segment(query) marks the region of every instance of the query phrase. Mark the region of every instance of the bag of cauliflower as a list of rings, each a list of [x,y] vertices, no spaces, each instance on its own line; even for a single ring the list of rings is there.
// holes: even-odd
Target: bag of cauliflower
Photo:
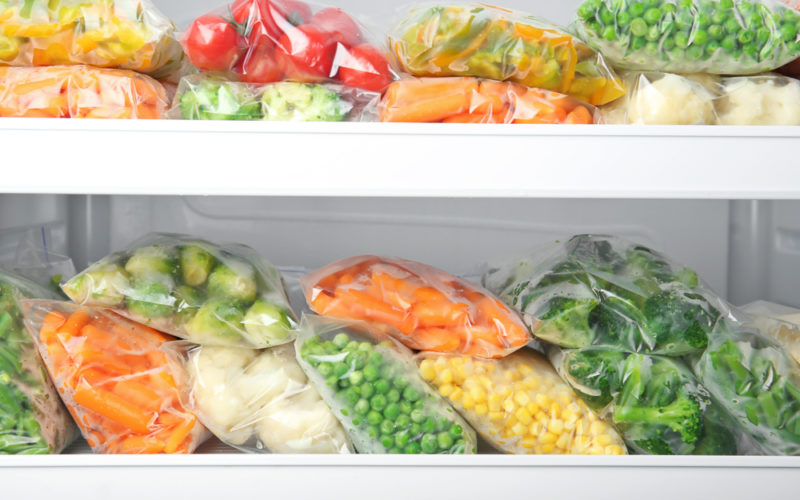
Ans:
[[[213,434],[225,443],[243,451],[253,453],[325,454],[352,453],[352,445],[339,422],[308,380],[296,360],[293,343],[264,350],[258,350],[224,347],[200,346],[184,342],[171,342],[166,348],[173,360],[181,363],[189,381],[181,396],[182,403],[193,411]]]
[[[723,78],[721,82],[721,96],[716,102],[716,109],[719,125],[783,125],[787,126],[800,125],[800,81],[788,77],[768,74],[756,76]]]

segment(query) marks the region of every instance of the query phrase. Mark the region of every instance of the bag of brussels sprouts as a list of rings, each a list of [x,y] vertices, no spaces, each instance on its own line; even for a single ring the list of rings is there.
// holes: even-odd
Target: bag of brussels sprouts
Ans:
[[[647,71],[663,71],[679,73],[705,73],[731,75],[745,75],[774,70],[800,56],[800,14],[776,0],[749,1],[745,0],[587,0],[578,9],[575,28],[579,36],[619,68]]]
[[[410,351],[387,335],[369,333],[369,328],[359,323],[304,315],[296,345],[297,359],[313,384],[345,428],[359,453],[386,454],[471,454],[477,451],[476,434],[469,426],[442,397],[431,389],[421,377]]]
[[[239,244],[219,245],[189,236],[169,234],[150,234],[135,242],[126,250],[114,253],[100,260],[62,286],[63,291],[75,302],[86,305],[110,308],[122,315],[161,331],[199,344],[256,348],[265,348],[290,342],[295,336],[296,320],[288,301],[280,271],[250,248]]]

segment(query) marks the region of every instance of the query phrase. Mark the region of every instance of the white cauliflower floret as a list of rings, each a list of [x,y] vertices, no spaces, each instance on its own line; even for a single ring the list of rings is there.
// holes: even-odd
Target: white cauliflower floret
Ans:
[[[800,125],[800,81],[789,78],[774,76],[764,76],[762,77],[751,77],[731,78],[724,81],[724,97],[719,100],[717,107],[720,125]]]
[[[713,84],[713,80],[706,80],[665,73],[658,78],[653,75],[637,74],[627,80],[629,95],[602,109],[606,123],[619,124],[669,125],[713,124],[715,119],[713,101],[715,96],[706,86]]]

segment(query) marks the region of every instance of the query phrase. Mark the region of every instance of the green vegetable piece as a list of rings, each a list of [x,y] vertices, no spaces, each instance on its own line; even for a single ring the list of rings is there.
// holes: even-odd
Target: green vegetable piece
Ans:
[[[649,8],[644,14],[643,18],[646,23],[652,26],[657,26],[661,19],[662,15],[661,11],[657,8]]]
[[[257,293],[257,286],[255,278],[255,271],[250,264],[238,261],[231,260],[225,264],[218,265],[211,273],[208,279],[208,288],[210,295],[218,297],[226,297],[247,303],[251,303],[255,300]]]
[[[188,285],[194,287],[200,286],[206,282],[208,276],[215,264],[215,259],[211,254],[199,246],[193,245],[181,247],[179,254],[179,260],[183,282]]]
[[[634,36],[639,37],[644,37],[648,31],[648,27],[646,22],[642,17],[637,17],[632,20],[630,25],[631,27],[631,32]]]
[[[278,82],[266,87],[262,96],[261,102],[264,119],[274,121],[343,121],[352,108],[351,104],[346,101],[336,92],[321,85],[290,82]]]
[[[613,41],[617,38],[616,31],[614,27],[615,26],[607,26],[603,29],[602,36],[603,38],[608,41]]]
[[[116,264],[97,264],[72,279],[62,286],[63,291],[72,301],[82,304],[89,304],[104,307],[117,307],[123,302],[130,287],[129,277],[122,267]]]
[[[257,300],[247,311],[242,321],[246,333],[252,344],[261,347],[265,347],[279,345],[290,341],[292,337],[294,324],[289,312],[282,307],[278,305],[261,300]]]
[[[128,260],[125,266],[125,271],[134,279],[167,281],[176,274],[177,268],[176,261],[167,249],[156,245],[137,249]]]
[[[189,339],[199,343],[222,344],[241,339],[241,324],[244,317],[244,312],[238,303],[222,299],[213,299],[204,304],[190,321],[186,324],[185,329]]]
[[[139,281],[134,283],[133,287],[129,291],[127,299],[127,307],[130,312],[144,319],[145,324],[151,321],[149,320],[168,317],[172,315],[175,309],[175,298],[171,296],[170,290],[164,284],[156,282]]]
[[[640,17],[644,14],[645,10],[645,5],[640,2],[632,2],[629,7],[628,10],[633,17]]]
[[[190,120],[259,120],[263,118],[260,104],[247,85],[219,81],[206,77],[198,77],[203,78],[196,85],[185,90],[179,97],[179,105],[183,119]],[[187,81],[192,82],[191,78]]]

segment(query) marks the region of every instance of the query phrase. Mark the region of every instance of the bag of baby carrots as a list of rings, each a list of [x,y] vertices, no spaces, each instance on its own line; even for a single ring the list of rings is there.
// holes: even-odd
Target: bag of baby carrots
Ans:
[[[180,403],[181,371],[172,365],[160,347],[169,338],[150,328],[130,321],[108,311],[64,302],[25,299],[21,303],[26,327],[36,343],[52,380],[65,404],[94,452],[116,454],[190,453],[209,435],[195,415],[186,410]]]
[[[537,88],[529,88],[513,82],[504,82],[467,77],[431,77],[395,81],[387,89],[379,107],[381,120],[387,122],[495,123],[518,124],[532,123],[549,124],[595,124],[595,108],[566,95]]]
[[[529,343],[532,337],[518,315],[483,288],[428,265],[396,258],[387,258],[368,255],[343,260],[329,265],[302,278],[301,283],[307,302],[313,311],[323,316],[362,321],[371,329],[391,335],[411,349],[462,354],[485,358],[497,358],[505,356]]]

